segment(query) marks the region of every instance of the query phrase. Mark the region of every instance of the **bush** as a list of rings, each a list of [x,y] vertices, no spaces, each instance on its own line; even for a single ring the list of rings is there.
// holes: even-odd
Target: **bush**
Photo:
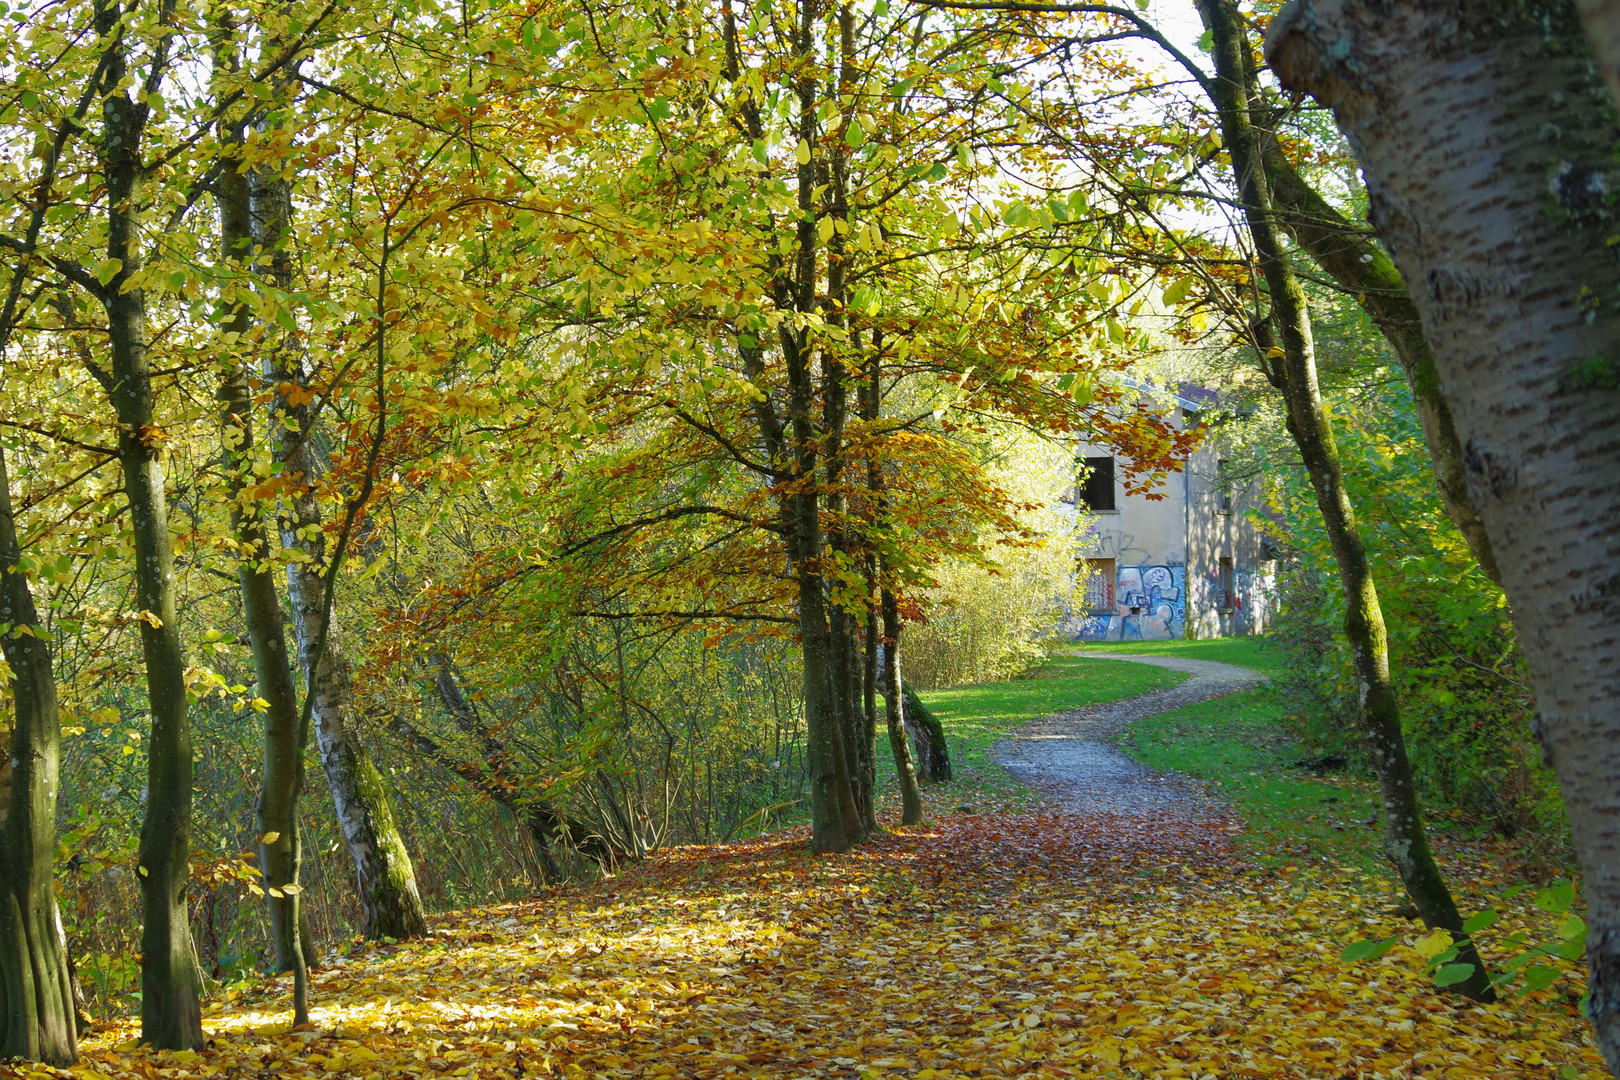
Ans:
[[[1553,778],[1528,734],[1535,706],[1503,593],[1485,577],[1442,507],[1405,383],[1384,386],[1334,415],[1347,481],[1369,551],[1389,633],[1392,667],[1414,770],[1426,803],[1516,842],[1539,862],[1556,861],[1567,828]],[[1307,477],[1294,472],[1284,483],[1280,501],[1292,557],[1279,576],[1279,609],[1271,631],[1286,655],[1286,671],[1277,684],[1294,733],[1320,754],[1343,754],[1358,768],[1362,758],[1355,727],[1357,689],[1350,654],[1341,632],[1344,606],[1334,562]]]

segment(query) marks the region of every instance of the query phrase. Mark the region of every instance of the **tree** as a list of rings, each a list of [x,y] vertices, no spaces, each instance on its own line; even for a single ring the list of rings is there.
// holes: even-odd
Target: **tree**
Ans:
[[[286,645],[282,608],[275,583],[275,563],[262,508],[247,492],[252,476],[256,436],[251,384],[253,363],[245,348],[255,323],[252,307],[239,297],[221,324],[221,365],[222,439],[227,465],[231,524],[240,560],[238,569],[243,615],[252,649],[258,699],[264,702],[264,752],[260,794],[256,809],[260,869],[269,912],[277,969],[294,973],[295,1024],[308,1023],[307,971],[316,952],[301,915],[297,805],[304,778],[299,700]],[[221,267],[240,279],[250,275],[254,251],[248,168],[242,157],[247,117],[238,112],[221,125],[222,160],[215,183],[218,207]],[[231,77],[240,73],[238,29],[221,15],[215,29],[215,94],[229,91]]]
[[[388,791],[361,737],[353,701],[352,672],[334,605],[336,562],[317,490],[328,469],[321,454],[316,411],[311,408],[314,375],[308,368],[297,334],[273,325],[264,330],[269,345],[262,358],[263,376],[274,385],[272,461],[291,482],[281,494],[284,510],[279,519],[282,547],[297,555],[285,564],[299,665],[323,767],[356,874],[366,936],[405,939],[426,934],[426,922],[410,857],[394,820]],[[260,288],[290,306],[294,289],[293,196],[289,162],[279,157],[255,162],[247,178],[254,253],[265,265]],[[292,80],[281,81],[282,108],[291,109]],[[363,504],[346,506],[345,538]],[[386,254],[379,269],[379,307],[388,272]],[[294,733],[298,747],[308,744],[302,725]],[[373,475],[361,478],[368,494]],[[387,415],[379,394],[379,417]],[[284,840],[296,844],[296,833]]]
[[[1253,52],[1237,8],[1223,0],[1199,0],[1199,10],[1211,32],[1215,74],[1210,90],[1218,110],[1223,138],[1240,193],[1246,225],[1267,283],[1271,311],[1255,324],[1255,345],[1269,378],[1280,389],[1287,406],[1287,425],[1308,473],[1331,541],[1346,601],[1344,631],[1355,659],[1359,720],[1370,763],[1378,780],[1384,813],[1384,851],[1425,924],[1466,940],[1462,918],[1430,850],[1405,743],[1394,685],[1390,675],[1388,636],[1364,542],[1346,489],[1332,425],[1320,396],[1307,300],[1285,252],[1265,176],[1262,140],[1251,116],[1255,98],[1248,72]],[[1495,997],[1474,946],[1464,943],[1458,961],[1473,964],[1473,973],[1461,986],[1466,994],[1487,1001]]]
[[[1331,109],[1357,154],[1369,187],[1374,223],[1413,291],[1464,449],[1472,497],[1492,542],[1536,691],[1539,719],[1536,734],[1558,774],[1573,833],[1588,906],[1589,1014],[1611,1070],[1620,1069],[1620,801],[1616,799],[1613,762],[1620,740],[1617,669],[1620,634],[1620,546],[1612,523],[1620,519],[1620,409],[1613,346],[1620,275],[1613,260],[1607,173],[1616,137],[1609,98],[1592,74],[1592,58],[1572,6],[1396,3],[1329,6],[1303,3],[1285,8],[1268,32],[1267,55],[1285,86],[1313,94]]]

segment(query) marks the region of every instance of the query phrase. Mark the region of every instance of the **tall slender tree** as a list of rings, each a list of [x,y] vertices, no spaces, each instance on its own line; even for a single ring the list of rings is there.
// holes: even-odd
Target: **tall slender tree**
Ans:
[[[1282,393],[1287,409],[1287,425],[1308,473],[1337,562],[1346,604],[1345,633],[1353,655],[1358,691],[1358,716],[1369,761],[1378,780],[1383,808],[1384,851],[1425,923],[1464,939],[1463,920],[1431,852],[1405,744],[1389,658],[1388,636],[1365,546],[1344,481],[1332,425],[1320,395],[1308,305],[1284,244],[1265,173],[1262,130],[1254,123],[1255,96],[1250,75],[1252,50],[1240,12],[1227,0],[1198,0],[1199,10],[1211,33],[1215,75],[1210,87],[1242,203],[1245,225],[1264,275],[1271,311],[1257,324],[1256,343],[1268,376]],[[1471,997],[1494,1000],[1487,974],[1473,946],[1465,942],[1458,962],[1474,964],[1474,973],[1460,987]]]
[[[287,649],[283,613],[276,585],[277,562],[263,508],[249,493],[255,458],[255,423],[252,388],[253,363],[251,345],[255,323],[252,307],[240,296],[220,325],[222,378],[219,392],[232,530],[236,541],[243,616],[252,650],[258,697],[264,702],[264,757],[256,815],[260,864],[278,969],[295,974],[295,1024],[308,1023],[307,969],[314,958],[313,943],[308,939],[300,894],[297,807],[304,776],[299,700]],[[254,252],[247,162],[242,157],[248,117],[236,109],[221,123],[221,161],[215,185],[219,213],[220,265],[227,279],[246,285],[251,279]],[[239,31],[228,15],[219,15],[215,27],[215,93],[241,74]]]
[[[299,554],[285,566],[298,658],[322,763],[344,838],[355,867],[365,933],[368,937],[406,939],[426,933],[426,921],[410,857],[393,815],[389,791],[361,734],[344,636],[329,596],[333,581],[324,514],[316,492],[327,470],[310,393],[311,374],[306,368],[296,331],[268,327],[263,374],[275,388],[272,457],[293,483],[284,496],[279,528],[282,546]],[[289,161],[279,158],[261,162],[248,176],[254,247],[267,287],[285,302],[294,290],[295,263],[292,186]],[[277,99],[282,113],[291,108],[296,84],[290,77],[279,81]]]

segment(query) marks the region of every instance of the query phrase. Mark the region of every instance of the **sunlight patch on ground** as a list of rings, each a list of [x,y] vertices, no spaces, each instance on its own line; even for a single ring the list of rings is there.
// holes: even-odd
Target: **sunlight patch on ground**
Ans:
[[[1121,829],[1121,822],[1051,814],[942,817],[934,826],[894,831],[852,855],[811,858],[801,832],[723,848],[681,849],[611,880],[521,903],[439,918],[429,942],[400,944],[316,976],[314,1031],[288,1032],[285,978],[209,1007],[210,1048],[193,1057],[138,1050],[124,1030],[95,1036],[74,1075],[90,1078],[488,1076],[841,1076],[978,1077],[1028,1074],[1125,1077],[1430,1076],[1552,1077],[1565,1065],[1583,1077],[1605,1075],[1566,985],[1482,1008],[1433,990],[1409,947],[1357,968],[1337,959],[1344,942],[1364,936],[1413,933],[1386,915],[1388,882],[1351,869],[1310,873],[1256,869],[1234,855],[1229,830]]]

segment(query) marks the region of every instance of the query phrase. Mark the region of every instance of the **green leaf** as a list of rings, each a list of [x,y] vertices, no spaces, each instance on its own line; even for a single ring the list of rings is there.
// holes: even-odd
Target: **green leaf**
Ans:
[[[122,260],[114,258],[109,258],[98,263],[95,270],[95,275],[101,286],[106,286],[118,275],[122,268]]]
[[[1470,935],[1486,929],[1493,925],[1499,920],[1500,916],[1498,912],[1490,908],[1474,915],[1464,922],[1462,929],[1464,933]]]
[[[761,164],[768,164],[768,148],[766,142],[762,139],[755,139],[752,145],[752,151],[754,159]]]
[[[1558,969],[1543,965],[1535,965],[1528,968],[1524,973],[1525,984],[1521,992],[1528,992],[1544,989],[1549,986],[1559,978],[1561,973]]]
[[[659,96],[646,106],[647,113],[652,120],[656,121],[669,119],[672,113],[667,97]]]
[[[844,138],[846,145],[853,149],[859,149],[865,144],[867,136],[863,126],[858,119],[852,118],[846,128]]]
[[[1578,916],[1571,914],[1561,921],[1557,929],[1558,935],[1567,940],[1584,940],[1587,930],[1587,924]]]
[[[1344,948],[1341,954],[1341,960],[1348,962],[1357,962],[1382,956],[1390,950],[1399,938],[1393,936],[1382,940],[1366,939],[1352,943]]]
[[[1553,913],[1563,913],[1570,910],[1574,899],[1574,886],[1566,880],[1558,882],[1552,886],[1538,892],[1533,901],[1536,908]]]
[[[1428,964],[1429,969],[1434,970],[1445,966],[1455,959],[1459,953],[1459,947],[1453,946],[1432,957]]]
[[[1187,297],[1194,281],[1191,275],[1180,278],[1164,290],[1163,301],[1166,305],[1173,305],[1181,302]]]
[[[966,143],[957,144],[956,151],[959,164],[964,169],[971,169],[974,164],[974,160],[972,152]]]
[[[1211,30],[1206,30],[1198,40],[1198,45],[1199,49],[1205,52],[1211,52],[1213,48],[1213,34]]]
[[[1443,987],[1457,984],[1466,981],[1474,975],[1476,969],[1474,964],[1467,963],[1448,963],[1440,967],[1433,977],[1435,985]]]

